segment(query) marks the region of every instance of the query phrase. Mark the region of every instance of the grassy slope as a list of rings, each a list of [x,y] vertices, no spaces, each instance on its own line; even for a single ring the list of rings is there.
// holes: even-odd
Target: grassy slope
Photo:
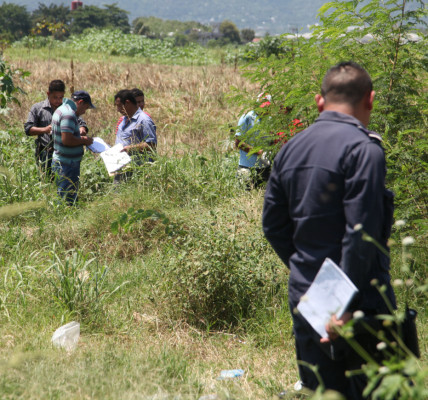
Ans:
[[[189,233],[208,232],[205,240],[215,248],[217,236],[231,233],[242,241],[260,237],[260,219],[263,192],[244,192],[233,184],[237,153],[227,153],[228,123],[235,124],[239,109],[226,103],[225,97],[230,85],[252,89],[232,68],[218,66],[208,67],[179,67],[115,61],[75,61],[75,89],[88,89],[97,108],[86,117],[92,133],[111,141],[115,140],[112,129],[118,116],[112,104],[114,92],[125,87],[143,87],[147,97],[147,107],[158,127],[160,160],[156,165],[117,192],[107,183],[98,187],[95,181],[109,182],[99,162],[87,154],[83,162],[82,205],[72,210],[55,206],[52,187],[38,183],[31,149],[32,141],[23,135],[21,127],[31,104],[41,100],[49,79],[60,78],[71,86],[71,71],[69,61],[22,58],[14,54],[13,63],[32,72],[21,107],[14,106],[0,127],[11,135],[2,141],[2,158],[18,179],[13,191],[1,193],[1,204],[25,200],[43,200],[45,207],[0,224],[0,269],[3,280],[0,287],[0,393],[6,398],[194,399],[203,394],[217,393],[221,398],[250,399],[269,398],[297,380],[292,337],[288,311],[281,301],[272,302],[269,309],[260,308],[245,322],[240,322],[233,333],[190,325],[171,307],[173,303],[163,275],[169,256],[177,256],[177,239],[166,236],[159,222],[145,221],[136,224],[133,232],[113,235],[108,224],[130,207],[157,208]],[[71,249],[79,249],[83,258],[96,258],[90,265],[91,273],[105,264],[109,268],[103,290],[104,295],[123,283],[117,292],[101,301],[93,298],[80,304],[82,332],[78,348],[71,355],[51,348],[50,337],[58,326],[75,318],[53,297],[52,272],[45,272],[54,264],[53,253],[63,262]],[[229,381],[215,380],[221,369],[242,368],[247,372],[243,378]],[[280,263],[268,248],[260,261],[261,266]],[[426,320],[420,327],[420,337],[426,336]],[[286,281],[284,270],[279,268],[280,282]],[[400,277],[400,272],[394,269],[393,278]],[[422,342],[422,350],[426,355],[426,342]],[[196,154],[203,153],[208,162]],[[417,305],[423,311],[424,301]],[[12,153],[16,161],[9,161]],[[85,260],[76,262],[81,267]]]

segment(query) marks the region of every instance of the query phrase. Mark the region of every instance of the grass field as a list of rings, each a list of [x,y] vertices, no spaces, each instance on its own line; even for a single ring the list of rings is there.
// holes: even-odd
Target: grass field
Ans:
[[[0,121],[0,165],[8,169],[10,176],[0,176],[0,206],[32,201],[39,202],[39,207],[0,222],[0,399],[197,399],[204,395],[216,394],[218,399],[275,399],[280,391],[293,385],[298,379],[286,294],[287,272],[264,239],[261,230],[262,190],[247,192],[236,183],[237,154],[230,146],[230,127],[235,125],[241,111],[238,105],[228,102],[227,94],[232,86],[259,93],[233,66],[181,66],[148,64],[129,59],[76,56],[73,65],[61,55],[52,55],[50,61],[35,54],[19,54],[14,48],[5,52],[5,59],[32,74],[21,86],[26,92]],[[146,108],[157,125],[159,157],[154,164],[137,172],[131,182],[115,190],[100,160],[86,153],[82,162],[81,202],[77,208],[67,208],[55,203],[55,190],[50,183],[40,182],[33,156],[33,139],[25,136],[23,126],[31,105],[44,99],[48,84],[53,79],[63,79],[69,88],[88,90],[97,108],[84,115],[91,133],[114,143],[114,126],[119,116],[113,104],[113,95],[122,88],[142,87],[146,95]],[[51,336],[59,326],[74,319],[81,323],[81,336],[76,351],[69,353],[51,347]],[[411,298],[420,315],[418,325],[423,356],[421,363],[426,363],[426,300],[412,293]],[[110,223],[134,216],[137,209],[154,210],[168,217],[168,223],[160,219],[140,218],[114,232]],[[426,250],[415,247],[418,268],[412,272],[416,282],[426,280]],[[400,244],[393,246],[393,279],[402,278]],[[221,370],[244,368],[244,377],[228,380],[217,380]],[[403,302],[405,293],[398,288],[398,299]],[[172,233],[164,229],[172,226]]]

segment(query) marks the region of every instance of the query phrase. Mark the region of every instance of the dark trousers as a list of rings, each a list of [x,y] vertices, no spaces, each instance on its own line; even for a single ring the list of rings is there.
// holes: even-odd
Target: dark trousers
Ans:
[[[358,354],[341,337],[329,344],[323,344],[319,343],[319,337],[302,317],[293,315],[295,341],[296,343],[296,351],[297,361],[301,360],[314,366],[318,366],[318,371],[326,389],[334,390],[343,394],[347,400],[358,400],[365,399],[362,394],[367,384],[367,377],[362,373],[347,378],[344,372],[359,370],[364,363],[368,362]],[[376,348],[378,340],[372,335],[368,333],[358,333],[354,338],[364,349],[372,357],[378,361],[381,357]],[[316,390],[320,383],[317,377],[310,368],[299,364],[298,366],[300,378],[304,386],[312,390]]]
[[[42,177],[48,179],[52,181],[53,180],[52,167],[52,161],[53,151],[45,148],[37,153],[36,154],[36,158],[38,166],[39,166]]]

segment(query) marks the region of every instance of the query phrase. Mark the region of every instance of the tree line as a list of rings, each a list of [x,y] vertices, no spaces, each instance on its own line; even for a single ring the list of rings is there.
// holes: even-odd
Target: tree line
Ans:
[[[4,2],[0,7],[0,41],[4,43],[13,42],[29,35],[46,37],[51,36],[55,39],[64,40],[71,35],[79,35],[89,28],[106,28],[119,29],[124,33],[133,33],[146,36],[150,38],[162,38],[168,35],[176,37],[177,45],[185,45],[192,41],[206,44],[210,41],[220,45],[232,43],[237,44],[250,42],[255,36],[254,30],[247,28],[240,31],[233,22],[226,20],[218,24],[210,26],[195,22],[166,21],[153,17],[138,17],[130,24],[128,17],[128,12],[118,7],[116,3],[107,5],[102,8],[90,5],[85,5],[74,10],[70,10],[69,6],[52,4],[48,5],[39,3],[38,8],[31,12],[24,6]]]

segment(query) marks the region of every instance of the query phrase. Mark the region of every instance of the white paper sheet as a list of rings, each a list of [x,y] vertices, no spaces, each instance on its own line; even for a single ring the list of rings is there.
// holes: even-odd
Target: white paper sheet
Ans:
[[[101,153],[109,149],[110,147],[103,139],[99,137],[95,137],[94,139],[93,137],[93,144],[92,144],[86,147],[94,153]]]
[[[117,171],[124,166],[130,162],[131,160],[130,156],[125,152],[121,152],[124,146],[119,143],[105,151],[100,154],[104,162],[106,167],[109,174],[111,174]]]
[[[306,293],[300,300],[297,306],[298,310],[314,329],[321,337],[328,337],[325,326],[334,313],[339,319],[354,296],[359,291],[345,273],[330,259],[326,258],[312,284]]]

